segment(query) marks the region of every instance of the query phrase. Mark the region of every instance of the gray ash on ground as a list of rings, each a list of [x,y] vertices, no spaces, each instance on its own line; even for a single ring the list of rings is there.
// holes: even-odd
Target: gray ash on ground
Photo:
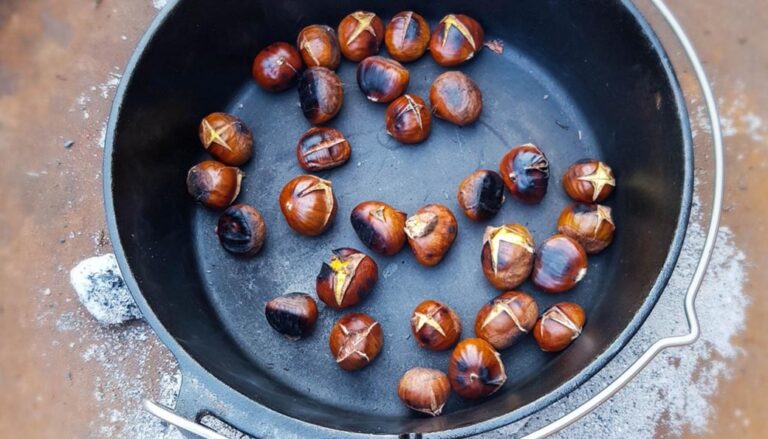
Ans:
[[[70,272],[70,282],[75,290],[80,301],[92,316],[101,323],[109,325],[124,323],[128,321],[141,318],[141,314],[125,284],[114,256],[112,253],[86,259],[77,264]]]

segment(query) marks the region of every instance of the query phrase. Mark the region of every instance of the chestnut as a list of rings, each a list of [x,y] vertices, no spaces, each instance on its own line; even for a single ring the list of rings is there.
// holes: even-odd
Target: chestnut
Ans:
[[[578,241],[584,248],[587,254],[593,254],[598,253],[605,249],[612,241],[615,228],[611,213],[611,208],[597,204],[587,204],[577,203],[566,207],[562,212],[558,220],[558,231]]]
[[[304,115],[310,123],[318,125],[326,122],[332,119],[340,111],[343,101],[343,87],[340,78],[332,71],[324,67],[312,67],[305,70],[299,78],[298,90],[301,109]]]
[[[543,242],[537,251],[531,278],[534,285],[545,292],[558,293],[566,291],[574,287],[587,273],[587,256],[583,247],[575,240],[563,234],[557,234],[550,237]]]
[[[456,238],[458,226],[455,216],[448,208],[440,204],[430,204],[421,208],[413,215],[406,220],[404,230],[407,236],[409,244],[418,262],[423,265],[429,267],[437,265],[444,257]]]
[[[382,102],[387,103],[402,95],[409,83],[409,71],[397,61],[379,56],[372,56],[365,59],[358,64],[357,71],[357,82],[362,93],[372,102]]]
[[[512,289],[523,283],[532,271],[534,263],[534,240],[528,229],[519,224],[507,224],[499,227],[487,227],[484,234],[481,255],[481,263],[484,275],[493,286],[502,290]]]
[[[386,129],[388,134],[398,141],[405,144],[413,144],[422,142],[428,137],[431,129],[431,114],[423,99],[416,95],[406,94],[394,100],[388,107],[385,116]]]
[[[394,15],[386,27],[384,42],[391,57],[401,62],[409,62],[414,61],[421,57],[425,52],[429,44],[430,36],[430,27],[426,20],[420,15],[412,11],[404,11]]]
[[[429,98],[433,111],[437,117],[459,126],[463,126],[473,123],[479,118],[483,105],[482,94],[476,83],[467,75],[458,71],[449,71],[438,76],[431,85]]]
[[[445,404],[449,398],[451,389],[450,382],[446,374],[439,370],[427,368],[416,367],[409,370],[403,375],[399,381],[397,390],[398,396],[405,406],[412,410],[435,416],[440,415]]]
[[[557,352],[563,350],[574,340],[579,337],[586,321],[586,316],[584,311],[578,304],[567,302],[560,302],[548,308],[536,322],[533,330],[533,334],[535,339],[542,351],[549,352]]]
[[[499,390],[504,384],[507,378],[503,363],[498,352],[487,341],[477,338],[461,340],[452,352],[449,363],[448,374],[452,389],[460,396],[466,399],[477,399],[489,396]]]
[[[316,291],[319,298],[328,306],[335,309],[342,309],[355,305],[368,296],[378,280],[378,266],[372,258],[353,248],[340,248],[332,251],[332,256],[328,264],[324,262],[316,279]]]
[[[367,247],[385,256],[391,256],[399,252],[406,243],[406,235],[404,230],[406,218],[406,214],[397,210],[385,203],[378,201],[367,201],[359,204],[353,209],[350,217],[353,228],[360,239]]]
[[[318,309],[315,301],[310,295],[298,292],[294,292],[273,299],[266,303],[265,310],[266,319],[272,328],[289,339],[293,340],[297,340],[310,334],[314,328],[318,315]]]
[[[316,236],[322,234],[331,224],[336,214],[337,204],[333,192],[331,182],[312,175],[304,175],[292,178],[283,188],[279,197],[279,203],[283,214],[289,226],[298,233],[307,236]]]
[[[411,329],[417,343],[423,348],[435,351],[441,351],[449,348],[457,342],[461,333],[461,324],[459,316],[448,306],[438,301],[432,300],[427,300],[420,303],[414,310],[410,321]]]
[[[207,207],[214,208],[223,208],[230,205],[239,195],[241,183],[244,173],[239,169],[235,167],[226,166],[216,161],[208,160],[200,163],[192,167],[188,172],[186,181],[188,193],[196,200]]]
[[[532,297],[524,292],[516,291],[508,291],[498,296],[482,307],[478,313],[475,322],[475,335],[489,342],[495,349],[500,350],[510,347],[524,334],[531,331],[538,317],[538,306]]]
[[[478,22],[472,18],[461,14],[451,14],[444,17],[439,23],[432,34],[429,47],[434,60],[440,65],[448,67],[458,65],[469,60],[482,49],[484,42],[484,31]]]
[[[341,317],[331,330],[329,340],[329,348],[337,364],[343,369],[349,371],[361,369],[374,360],[381,350],[383,343],[383,332],[379,323],[370,316],[362,313],[350,313]]]
[[[242,120],[230,114],[219,112],[214,112],[202,119],[199,128],[199,138],[207,152],[222,163],[233,166],[240,166],[251,158],[253,146],[253,137],[251,131]]]
[[[360,61],[379,52],[380,46],[384,37],[384,26],[382,20],[374,12],[360,11],[356,11],[343,18],[338,27],[338,35],[340,48],[343,55],[348,59],[355,62]]]
[[[299,73],[303,68],[303,64],[300,56],[298,52],[290,43],[278,42],[270,45],[260,51],[255,58],[252,67],[252,74],[256,82],[264,89],[271,92],[277,92],[285,90],[294,84],[297,80]]]
[[[334,168],[342,165],[349,160],[351,153],[351,147],[348,141],[342,133],[338,129],[323,127],[313,127],[304,133],[300,138],[296,146],[296,154],[299,164],[305,171],[312,172],[320,171]]]
[[[265,240],[266,228],[264,220],[260,212],[255,208],[249,205],[243,204],[237,204],[227,208],[219,218],[216,228],[216,232],[223,248],[232,253],[247,256],[251,256],[257,254],[261,249]]]
[[[331,27],[324,25],[310,25],[303,28],[300,32],[297,39],[297,45],[304,63],[309,67],[323,67],[334,70],[339,66],[341,58],[338,41],[335,32]]]
[[[569,167],[564,174],[562,182],[564,189],[569,196],[575,200],[584,203],[598,203],[606,199],[612,192],[616,184],[612,169],[602,161],[590,159],[582,159]]]
[[[539,203],[546,194],[549,177],[549,163],[542,150],[532,144],[526,144],[513,148],[504,155],[500,163],[500,173],[508,190],[514,198],[525,203],[532,204]]]
[[[460,184],[457,199],[459,205],[467,217],[474,221],[483,221],[488,220],[495,216],[501,208],[505,200],[504,193],[504,184],[503,180],[499,174],[493,171],[487,170],[478,170],[463,179]]]

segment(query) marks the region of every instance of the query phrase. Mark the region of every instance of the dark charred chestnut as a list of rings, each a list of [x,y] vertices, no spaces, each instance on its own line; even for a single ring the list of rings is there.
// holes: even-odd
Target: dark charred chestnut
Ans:
[[[449,398],[451,389],[449,380],[446,374],[438,370],[426,368],[417,367],[409,370],[400,378],[398,385],[398,396],[405,406],[413,410],[435,416],[440,415],[445,404]]]
[[[300,165],[305,171],[312,172],[320,171],[334,168],[342,165],[349,160],[351,153],[351,147],[349,143],[342,133],[338,130],[333,128],[319,127],[313,127],[304,133],[299,140],[296,147],[296,153],[297,159]]]
[[[238,166],[249,160],[252,156],[253,142],[252,132],[243,121],[232,115],[220,112],[210,114],[203,119],[199,127],[199,137],[206,151],[222,163],[233,166]]]
[[[343,55],[348,59],[355,62],[360,61],[379,52],[380,46],[384,37],[384,26],[382,20],[374,12],[360,11],[356,11],[346,16],[340,23],[338,29],[338,35],[340,48]]]
[[[351,212],[351,221],[353,228],[360,239],[367,247],[383,255],[391,256],[399,252],[406,243],[406,235],[404,230],[406,218],[406,214],[397,210],[385,203],[378,201],[367,201],[357,205]]]
[[[239,195],[241,182],[244,175],[242,171],[235,167],[226,166],[216,161],[204,161],[192,167],[188,172],[186,181],[188,192],[194,199],[207,207],[214,208],[223,208],[230,205]]]
[[[488,220],[495,216],[501,208],[505,200],[504,193],[504,184],[503,180],[499,174],[493,171],[487,170],[478,170],[465,178],[460,184],[457,196],[458,203],[461,208],[467,217],[474,221],[483,221]]]
[[[270,45],[260,51],[255,58],[252,67],[252,74],[256,82],[264,89],[268,91],[275,92],[283,91],[293,85],[297,80],[299,73],[303,68],[303,64],[300,56],[298,52],[290,43],[278,42]]]
[[[376,358],[383,345],[383,332],[379,323],[370,316],[362,313],[351,313],[342,316],[332,328],[329,339],[329,348],[337,364],[343,369],[349,371],[357,370],[366,366]]]
[[[308,67],[323,67],[334,70],[340,65],[341,56],[338,41],[335,32],[331,27],[324,25],[309,25],[302,29],[297,38],[297,45],[304,63]]]
[[[425,52],[429,44],[430,36],[430,27],[426,20],[420,15],[412,11],[404,11],[395,15],[386,26],[385,33],[385,44],[391,57],[402,62],[409,62],[414,61],[421,57]]]
[[[550,171],[548,161],[545,155],[537,146],[530,144],[514,147],[504,155],[500,163],[500,173],[507,188],[513,197],[520,201],[531,204],[539,203],[546,194]]]
[[[266,304],[265,309],[266,319],[272,328],[289,339],[293,340],[297,340],[308,335],[313,331],[318,315],[317,305],[314,299],[306,293],[293,292],[273,299]]]
[[[433,83],[430,90],[430,103],[436,116],[447,121],[460,126],[464,126],[475,122],[479,117],[483,106],[482,93],[474,81],[464,73],[457,71],[449,71],[438,76]]]
[[[430,204],[423,207],[406,220],[404,230],[408,238],[408,242],[418,262],[425,266],[435,266],[443,259],[456,238],[458,226],[455,216],[448,208],[440,204]]]
[[[601,205],[577,203],[569,206],[564,209],[561,214],[558,221],[558,231],[574,239],[580,243],[588,254],[593,254],[598,253],[605,249],[612,241],[615,228],[611,213],[611,208]]]
[[[431,128],[431,114],[423,99],[417,95],[405,94],[392,102],[387,108],[385,118],[387,133],[399,142],[407,144],[419,143],[425,140],[429,135]]]
[[[424,348],[435,351],[441,351],[449,348],[457,342],[461,334],[461,324],[459,316],[448,306],[440,302],[433,300],[426,300],[417,305],[412,314],[411,321],[411,329],[417,343]]]
[[[470,17],[459,14],[451,14],[444,17],[437,26],[432,34],[429,47],[434,60],[440,65],[448,67],[458,65],[469,60],[482,49],[484,42],[484,32],[479,23]]]
[[[387,103],[402,95],[409,83],[409,74],[408,70],[395,60],[385,58],[378,56],[371,56],[363,60],[358,64],[357,71],[357,81],[360,89],[365,96],[373,102],[380,102]]]
[[[601,161],[590,159],[583,159],[570,166],[566,171],[563,176],[562,184],[564,189],[569,196],[575,200],[584,203],[598,203],[606,199],[612,192],[616,184],[612,169],[607,165]]]
[[[513,289],[522,283],[530,274],[534,264],[534,243],[532,235],[524,226],[517,224],[508,224],[498,227],[487,227],[484,234],[481,255],[481,263],[484,275],[493,286],[502,290]]]
[[[499,390],[504,384],[507,378],[503,363],[498,352],[487,341],[477,338],[461,340],[453,351],[449,361],[448,375],[452,388],[457,394],[466,399],[477,399],[489,396]]]
[[[216,228],[216,232],[223,248],[232,253],[247,256],[251,256],[257,254],[262,247],[265,239],[266,231],[265,223],[263,217],[257,209],[249,205],[243,204],[237,204],[227,208],[219,218]]]
[[[316,279],[316,291],[319,298],[328,306],[335,309],[342,309],[355,305],[368,296],[378,280],[378,266],[372,258],[353,248],[340,248],[332,251],[333,255],[328,263],[324,263]]]
[[[478,313],[475,322],[475,335],[489,342],[495,349],[500,350],[510,347],[524,334],[531,331],[538,317],[538,306],[532,297],[524,292],[516,291],[508,291],[498,296],[482,307]]]
[[[318,125],[326,122],[332,119],[340,111],[343,101],[343,87],[340,78],[332,71],[324,67],[312,67],[305,70],[300,77],[299,82],[298,89],[301,108],[304,115],[310,123]]]
[[[537,251],[531,278],[534,285],[545,292],[558,293],[566,291],[574,287],[587,273],[587,255],[581,244],[566,235],[556,234],[545,240]]]
[[[560,302],[547,309],[537,321],[533,329],[533,334],[536,341],[542,350],[546,352],[557,352],[563,350],[574,340],[579,337],[586,321],[586,316],[582,308],[578,304],[567,302]]]
[[[302,175],[290,180],[283,188],[279,197],[279,203],[283,214],[289,226],[300,234],[308,236],[316,236],[322,234],[330,225],[335,217],[337,204],[333,192],[331,182],[311,175]]]

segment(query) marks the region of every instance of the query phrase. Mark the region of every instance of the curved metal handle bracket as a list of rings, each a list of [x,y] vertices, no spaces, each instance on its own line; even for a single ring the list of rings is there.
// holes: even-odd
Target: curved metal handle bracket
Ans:
[[[211,429],[203,425],[180,416],[176,414],[168,408],[148,400],[144,400],[143,406],[146,411],[168,423],[193,434],[205,439],[227,439],[226,437]]]

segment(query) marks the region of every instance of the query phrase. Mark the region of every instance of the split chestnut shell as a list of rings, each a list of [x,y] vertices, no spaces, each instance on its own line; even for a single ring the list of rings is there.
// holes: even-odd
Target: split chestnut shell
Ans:
[[[343,309],[357,304],[369,295],[378,280],[378,266],[372,258],[353,248],[340,248],[332,251],[332,256],[329,262],[323,264],[316,280],[316,291],[319,298],[328,306],[335,309]]]

